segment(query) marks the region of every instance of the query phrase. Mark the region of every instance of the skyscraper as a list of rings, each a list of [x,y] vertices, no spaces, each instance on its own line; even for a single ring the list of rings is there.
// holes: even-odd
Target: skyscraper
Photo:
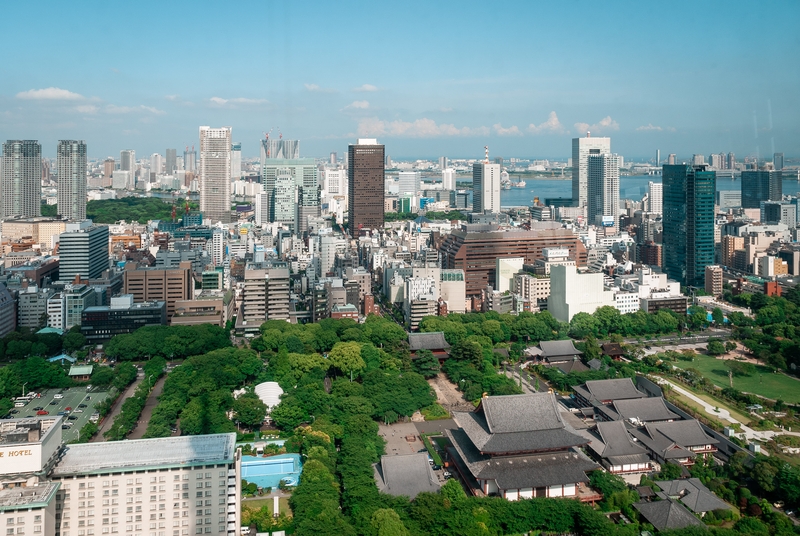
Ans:
[[[170,149],[166,149],[165,168],[165,173],[169,175],[173,175],[178,169],[177,164],[177,156],[176,149]]]
[[[485,159],[481,162],[477,162],[473,164],[473,212],[478,213],[483,213],[487,212],[496,213],[500,213],[500,183],[501,165],[496,163],[490,163],[488,156],[488,147],[485,147],[486,152]]]
[[[163,157],[158,153],[153,153],[150,158],[150,182],[154,182],[157,175],[161,174],[161,171],[163,163]]]
[[[617,222],[619,215],[619,174],[620,160],[618,155],[606,154],[590,154],[588,159],[587,172],[587,214],[589,223],[617,230]]]
[[[682,285],[700,287],[704,287],[705,267],[715,263],[715,249],[714,202],[716,186],[716,172],[707,170],[706,166],[674,165],[664,165],[663,170],[663,254],[664,270],[670,278],[679,281]]]
[[[456,183],[455,176],[456,176],[455,169],[451,168],[443,168],[442,171],[442,186],[443,190],[455,190]]]
[[[136,172],[136,167],[135,150],[124,150],[120,152],[120,171],[127,171]]]
[[[398,182],[400,195],[411,193],[412,195],[416,195],[420,189],[421,173],[414,171],[401,171],[398,175]]]
[[[187,147],[186,145],[184,153],[184,170],[188,173],[196,173],[197,167],[197,155],[193,145],[190,152],[188,145]]]
[[[2,193],[2,218],[9,218],[14,216],[25,217],[36,217],[41,215],[41,181],[42,169],[41,146],[36,140],[10,140],[3,144],[2,167],[2,177],[0,177],[0,189]]]
[[[313,158],[299,158],[299,140],[277,140],[263,139],[261,145],[261,178],[268,206],[269,221],[283,223],[290,227],[294,232],[301,233],[307,230],[309,217],[319,216],[320,207],[319,200],[320,194],[317,164]],[[280,184],[280,191],[278,191],[278,175],[283,175]],[[287,173],[291,180],[287,179]]]
[[[232,144],[231,151],[231,180],[236,181],[241,179],[241,143],[237,142],[237,143]]]
[[[670,165],[674,165],[677,163],[676,158],[676,154],[672,153],[668,155],[668,159],[667,164]]]
[[[573,205],[578,206],[584,206],[587,204],[588,186],[587,180],[588,176],[588,158],[589,154],[602,154],[611,152],[610,145],[610,138],[606,137],[601,137],[591,138],[587,131],[587,136],[582,138],[574,138],[572,141],[572,193]]]
[[[773,153],[773,166],[776,171],[781,171],[784,167],[784,153],[780,152],[780,153]]]
[[[337,154],[336,152],[331,152],[330,154],[330,158],[329,163],[332,164],[336,164],[338,159]]]
[[[446,170],[449,166],[448,158],[443,156],[439,158],[439,165],[441,170]]]
[[[265,138],[262,142],[262,164],[264,158],[279,159],[295,159],[300,158],[299,145],[299,140],[277,139]]]
[[[727,169],[735,170],[736,166],[736,160],[735,153],[731,152],[729,152],[727,156]]]
[[[108,242],[109,238],[109,226],[94,224],[89,220],[83,220],[72,223],[67,223],[65,232],[59,236],[59,280],[68,283],[73,281],[78,274],[83,279],[91,279],[98,278],[109,266]]]
[[[761,208],[761,202],[768,201],[780,201],[782,198],[782,172],[773,170],[759,170],[755,171],[742,171],[741,178],[741,203],[743,208]]]
[[[84,220],[86,216],[87,190],[87,149],[84,141],[68,140],[60,140],[57,146],[57,159],[58,181],[57,191],[58,201],[58,213],[67,220]]]
[[[663,209],[663,184],[650,181],[648,184],[648,205],[646,208],[649,212],[658,213],[662,213]]]
[[[200,146],[199,184],[200,194],[200,209],[205,219],[227,223],[231,223],[231,209],[230,205],[231,187],[230,178],[231,156],[231,127],[214,128],[203,126],[199,128]]]
[[[116,162],[112,157],[109,157],[103,161],[103,187],[110,187],[112,183],[112,177],[115,170]]]
[[[358,236],[360,232],[375,229],[383,228],[384,216],[385,146],[378,144],[377,139],[358,139],[357,143],[348,146],[348,194],[349,228],[351,236]]]

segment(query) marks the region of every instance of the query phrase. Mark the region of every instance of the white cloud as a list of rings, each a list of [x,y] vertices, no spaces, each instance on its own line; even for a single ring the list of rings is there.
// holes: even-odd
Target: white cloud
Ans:
[[[358,92],[373,92],[378,91],[378,87],[374,85],[370,84],[363,84],[363,85],[353,89],[353,91]]]
[[[79,112],[79,113],[90,114],[96,114],[99,110],[97,106],[93,105],[80,105],[75,107],[75,110]]]
[[[141,105],[139,108],[143,110],[151,113],[157,115],[163,115],[165,112],[154,107],[152,107]]]
[[[213,104],[218,106],[233,105],[257,105],[269,103],[266,99],[237,98],[227,99],[222,98],[214,96],[208,100]]]
[[[307,83],[303,85],[308,92],[330,93],[334,93],[336,91],[331,88],[324,88],[316,84],[311,84]]]
[[[498,136],[520,136],[523,134],[516,125],[512,126],[508,128],[504,128],[500,123],[498,123],[492,126]]]
[[[105,108],[105,112],[109,114],[126,114],[140,112],[147,112],[151,114],[160,115],[164,114],[165,112],[156,108],[142,105],[138,106],[127,106],[107,105]]]
[[[619,130],[619,124],[609,116],[607,116],[595,124],[590,125],[587,123],[575,123],[574,127],[580,134],[587,131],[592,132],[607,132]]]
[[[636,128],[636,131],[641,131],[645,132],[652,131],[660,132],[662,131],[675,132],[676,129],[673,127],[667,127],[655,126],[650,123],[647,125],[641,126]]]
[[[412,122],[399,120],[393,121],[384,121],[373,117],[360,120],[357,128],[359,136],[378,136],[426,138],[449,136],[469,136],[488,135],[491,130],[487,127],[479,127],[475,128],[465,127],[457,127],[451,124],[438,124],[433,120],[426,118],[418,119]]]
[[[178,95],[167,95],[164,97],[168,100],[172,101],[176,101],[180,100],[180,96]]]
[[[53,87],[41,89],[33,89],[26,91],[17,93],[15,97],[25,100],[80,100],[85,98],[81,95],[64,89]]]
[[[369,102],[365,100],[360,100],[362,101],[355,101],[344,108],[347,109],[368,109],[370,105],[369,106]]]
[[[534,134],[539,134],[548,132],[557,133],[563,133],[567,131],[560,122],[555,111],[551,111],[546,121],[538,125],[532,123],[527,127],[527,131]]]

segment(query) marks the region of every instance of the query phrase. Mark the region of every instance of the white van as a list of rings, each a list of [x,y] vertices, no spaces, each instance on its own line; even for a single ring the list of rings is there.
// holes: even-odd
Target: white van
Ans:
[[[20,408],[26,406],[27,403],[22,401],[16,401],[14,405],[15,408]]]
[[[58,393],[54,395],[54,398],[55,400],[62,399],[64,395],[62,393]]]

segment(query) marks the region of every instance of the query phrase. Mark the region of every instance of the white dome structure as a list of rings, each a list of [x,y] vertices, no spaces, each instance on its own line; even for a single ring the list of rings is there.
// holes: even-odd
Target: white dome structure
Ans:
[[[280,403],[280,398],[283,393],[282,389],[277,382],[263,382],[254,387],[254,392],[267,407],[269,411]]]

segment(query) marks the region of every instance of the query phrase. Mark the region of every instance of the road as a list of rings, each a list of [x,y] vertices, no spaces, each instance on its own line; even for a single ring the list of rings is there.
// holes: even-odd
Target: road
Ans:
[[[163,390],[167,375],[165,375],[158,379],[149,395],[135,428],[128,434],[127,439],[141,439],[145,433],[154,409],[158,404],[158,398],[161,394]]]
[[[139,374],[136,379],[117,399],[109,414],[105,417],[100,425],[98,433],[89,442],[100,442],[105,441],[103,434],[112,427],[114,418],[118,415],[125,400],[134,394],[135,390],[144,378],[143,374]]]

